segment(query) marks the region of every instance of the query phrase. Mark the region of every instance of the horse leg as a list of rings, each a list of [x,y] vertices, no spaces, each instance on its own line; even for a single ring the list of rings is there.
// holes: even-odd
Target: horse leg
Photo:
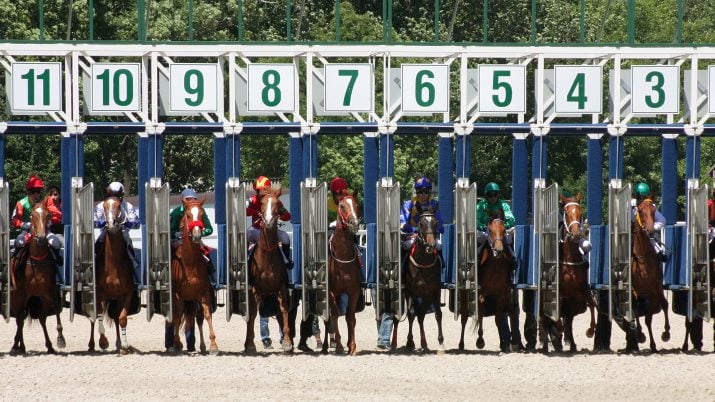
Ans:
[[[485,346],[485,342],[483,338],[483,314],[480,313],[477,322],[477,336],[476,347],[479,349],[483,349]]]
[[[426,334],[424,328],[424,321],[425,313],[421,312],[417,314],[417,319],[420,327],[421,347],[422,351],[424,352],[429,350],[428,347],[426,339]]]
[[[439,296],[433,300],[437,300],[434,302],[435,308],[435,317],[437,322],[438,330],[438,341],[440,350],[444,350],[444,338],[442,328],[442,315]]]
[[[24,325],[24,313],[18,312],[16,316],[16,333],[14,338],[14,342],[13,346],[11,350],[12,353],[20,353],[24,354],[26,351],[24,343],[23,329]]]
[[[412,308],[408,309],[407,315],[408,317],[408,332],[407,341],[405,347],[410,350],[414,350],[415,346],[415,344],[413,338],[413,325],[415,317],[415,315],[414,311],[409,311],[414,309],[414,303],[412,307]]]
[[[328,354],[329,344],[330,343],[329,338],[329,333],[330,321],[332,317],[328,320],[324,320],[324,325],[325,329],[324,334],[324,339],[321,351],[322,354]],[[317,320],[317,316],[315,319]],[[299,344],[299,348],[300,350],[300,346]]]
[[[255,291],[255,289],[252,289],[252,297],[248,297],[249,311],[249,316],[247,321],[247,325],[246,338],[244,343],[244,347],[245,353],[250,354],[256,354],[256,347],[254,341],[255,334],[254,331],[254,327],[255,319],[257,314],[258,296]],[[285,339],[285,333],[284,336]]]
[[[283,333],[284,335],[282,344],[284,353],[292,353],[293,349],[293,344],[292,339],[290,336],[290,325],[289,321],[288,300],[288,293],[286,288],[284,287],[279,293],[278,297],[279,307],[282,319]]]
[[[196,316],[203,315],[203,309],[201,312],[197,311],[196,303],[192,302],[188,302],[184,309],[184,313],[182,319],[183,320],[184,338],[187,344],[187,352],[196,352],[195,343],[189,343],[189,334],[193,334],[195,327]]]
[[[648,330],[650,342],[650,348],[653,353],[657,352],[656,344],[654,340],[652,328],[652,314],[646,314],[645,321]]]
[[[503,325],[505,322],[506,317],[505,310],[507,300],[506,300],[500,296],[497,302],[497,305],[494,317],[496,327],[498,331],[500,348],[500,352],[508,352],[510,348],[510,336],[509,338],[508,328]]]
[[[120,344],[120,354],[127,354],[129,350],[129,346],[127,338],[126,329],[128,321],[128,309],[131,303],[132,293],[128,293],[124,298],[118,319],[114,322],[118,332],[116,337]]]
[[[638,338],[638,342],[641,343],[645,343],[646,338],[638,316],[636,316],[636,325]]]
[[[201,353],[205,353],[206,351],[206,346],[203,329],[203,324],[204,318],[203,314],[198,314],[198,312],[195,316],[195,321],[194,319],[195,326],[198,330],[199,336],[199,349]]]
[[[355,294],[350,296],[348,302],[348,308],[345,316],[348,329],[348,340],[347,344],[348,348],[348,353],[351,357],[356,355],[356,340],[355,336],[356,318],[356,311],[359,298],[359,291]],[[336,324],[336,334],[338,333],[338,329]]]
[[[469,318],[465,310],[462,310],[462,312],[460,316],[461,326],[461,334],[459,343],[458,347],[460,351],[464,351],[465,350],[464,345],[465,347],[464,338],[465,330],[468,319]]]
[[[587,338],[591,338],[595,335],[596,321],[596,301],[592,293],[589,290],[587,293],[586,302],[590,311],[591,318],[590,323],[589,329],[587,329],[586,334]]]
[[[100,305],[102,309],[102,314],[97,317],[98,321],[98,330],[100,335],[99,342],[99,346],[104,352],[108,347],[108,340],[105,334],[105,329],[103,323],[104,317],[108,317],[108,301],[100,301]]]
[[[58,348],[62,349],[66,347],[66,341],[63,335],[63,327],[61,321],[60,315],[58,312],[56,315],[56,323],[57,321],[56,329],[58,333],[57,339],[56,341]]]
[[[397,333],[398,329],[399,319],[394,319],[394,316],[393,318],[393,329],[391,343],[391,352],[392,352],[396,351],[397,347]]]
[[[688,319],[686,316],[685,321],[685,332],[684,341],[681,349],[683,353],[684,352],[687,352],[689,348],[688,337],[689,337],[690,329],[692,323],[688,321]]]
[[[209,352],[212,355],[217,355],[219,351],[217,344],[214,330],[212,320],[211,308],[210,304],[211,296],[212,295],[208,294],[203,299],[201,304],[203,309],[203,313],[204,319],[207,322],[209,331],[209,339],[210,343]]]
[[[53,347],[47,330],[46,321],[47,317],[43,314],[39,319],[43,332],[44,337],[45,339],[45,345],[47,349],[48,353],[52,354],[56,353]]]
[[[568,313],[563,316],[564,334],[564,340],[568,347],[569,352],[573,353],[577,351],[577,345],[575,344],[575,340],[573,334],[573,322],[574,318],[573,314]]]
[[[180,338],[180,329],[182,325],[181,319],[184,313],[183,308],[183,302],[179,300],[177,296],[173,296],[172,316],[172,320],[174,335],[174,344],[170,351],[174,352],[178,352],[183,349],[183,345]]]
[[[665,317],[664,330],[661,336],[662,342],[668,342],[670,339],[670,328],[668,310],[669,304],[662,291],[658,293],[661,295],[661,299],[660,304],[663,311]]]

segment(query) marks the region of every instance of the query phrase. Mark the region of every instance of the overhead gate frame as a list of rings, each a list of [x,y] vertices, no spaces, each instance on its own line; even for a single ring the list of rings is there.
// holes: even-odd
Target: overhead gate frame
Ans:
[[[315,178],[307,178],[301,184],[301,248],[302,261],[301,268],[302,290],[303,320],[307,318],[310,313],[320,316],[326,321],[330,316],[330,303],[328,295],[329,285],[329,278],[327,264],[328,247],[327,186],[325,182],[318,185]]]
[[[559,259],[559,185],[555,183],[545,188],[545,181],[536,181],[534,202],[536,214],[534,225],[538,239],[538,249],[539,253],[537,273],[536,318],[543,314],[556,322],[560,317],[560,277],[559,272],[560,268]]]
[[[629,182],[625,187],[620,179],[612,179],[609,184],[609,205],[608,209],[609,217],[608,225],[609,229],[609,274],[608,278],[609,302],[609,320],[614,318],[614,308],[618,310],[618,314],[630,322],[634,317],[632,298],[631,265],[631,221],[632,209],[631,202],[632,186]]]
[[[226,223],[227,232],[226,241],[227,259],[226,270],[227,285],[226,294],[226,320],[230,321],[232,314],[242,315],[244,319],[248,319],[248,304],[250,288],[248,281],[246,205],[246,191],[245,184],[241,183],[239,177],[229,177],[226,184]]]
[[[376,309],[377,319],[381,319],[383,313],[388,313],[399,319],[403,314],[401,243],[400,228],[400,182],[393,183],[392,178],[386,177],[377,182],[377,250],[376,255],[377,263],[376,294]]]
[[[708,237],[708,185],[700,186],[698,179],[689,179],[687,193],[687,217],[686,272],[688,276],[688,320],[691,321],[695,318],[701,318],[709,321],[711,317],[711,308],[710,261]]]
[[[145,184],[146,194],[146,231],[147,237],[146,241],[147,265],[147,319],[151,320],[155,312],[164,316],[167,322],[172,322],[172,299],[171,262],[171,248],[169,212],[169,203],[170,189],[168,183],[161,184],[161,178],[153,177]]]
[[[454,314],[455,320],[464,312],[460,310],[462,301],[460,293],[465,292],[467,300],[467,314],[475,319],[478,319],[479,282],[478,269],[476,211],[477,195],[477,187],[476,183],[469,184],[469,179],[458,179],[455,189],[455,206],[454,210],[455,222],[455,247],[454,251],[455,259],[455,268],[456,288],[454,292]]]
[[[72,289],[70,296],[70,321],[72,321],[75,313],[87,316],[91,322],[95,321],[98,313],[97,309],[96,278],[94,247],[94,187],[92,182],[83,186],[82,177],[72,177],[72,239],[71,246],[72,264],[70,273]]]

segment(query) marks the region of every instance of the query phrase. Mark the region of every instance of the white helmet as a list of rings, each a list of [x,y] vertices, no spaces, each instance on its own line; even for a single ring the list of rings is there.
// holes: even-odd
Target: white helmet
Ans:
[[[118,182],[114,182],[110,183],[108,187],[108,190],[114,193],[121,194],[123,195],[124,191],[124,187],[122,183]]]

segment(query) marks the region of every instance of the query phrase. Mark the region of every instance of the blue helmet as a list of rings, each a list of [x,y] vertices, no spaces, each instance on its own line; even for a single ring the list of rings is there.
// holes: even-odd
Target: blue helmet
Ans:
[[[193,189],[187,188],[183,190],[181,194],[182,199],[192,198],[195,199],[197,198],[197,194]]]
[[[432,184],[430,179],[425,176],[418,178],[415,182],[414,188],[417,190],[422,189],[432,189]]]

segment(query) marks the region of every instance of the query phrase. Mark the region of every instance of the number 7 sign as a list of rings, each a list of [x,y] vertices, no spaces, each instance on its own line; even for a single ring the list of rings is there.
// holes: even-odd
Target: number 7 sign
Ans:
[[[331,112],[373,112],[374,76],[371,64],[352,64],[332,63],[324,65],[324,71],[325,83],[324,88],[325,110]]]

